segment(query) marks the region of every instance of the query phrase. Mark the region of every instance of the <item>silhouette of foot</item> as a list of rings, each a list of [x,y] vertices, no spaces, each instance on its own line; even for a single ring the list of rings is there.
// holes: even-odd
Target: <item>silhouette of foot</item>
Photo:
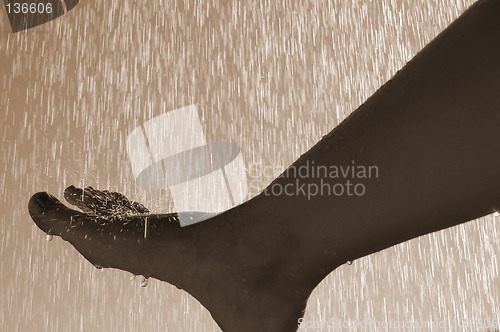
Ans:
[[[297,320],[302,314],[308,297],[321,278],[304,276],[309,270],[300,258],[293,255],[296,242],[280,227],[270,228],[268,217],[269,213],[245,204],[200,223],[185,227],[180,226],[177,214],[152,214],[140,203],[130,201],[122,194],[106,191],[101,191],[88,187],[83,190],[70,185],[64,193],[66,200],[83,211],[70,209],[53,196],[44,192],[33,195],[28,204],[30,215],[38,227],[48,234],[56,235],[69,242],[88,260],[97,267],[110,267],[165,281],[185,290],[199,300],[210,312],[221,328],[225,331],[249,332],[258,330],[269,331],[294,331],[297,327]],[[276,225],[280,226],[280,220],[274,219]],[[277,230],[277,234],[269,232]]]
[[[176,214],[154,215],[140,203],[131,201],[121,194],[116,192],[102,191],[89,187],[82,189],[71,186],[65,190],[64,195],[67,201],[81,210],[79,211],[68,208],[55,197],[45,192],[41,192],[32,196],[28,205],[29,212],[36,225],[47,234],[59,236],[70,243],[86,258],[93,264],[100,267],[113,267],[125,270],[148,277],[153,275],[153,270],[158,271],[149,258],[154,258],[158,248],[165,249],[179,240],[187,237],[169,238],[175,237],[180,228]],[[157,241],[160,236],[165,240],[172,240],[159,245],[152,241]],[[169,280],[161,274],[156,277],[162,280]],[[153,243],[158,247],[153,248]],[[149,267],[147,262],[151,263]]]

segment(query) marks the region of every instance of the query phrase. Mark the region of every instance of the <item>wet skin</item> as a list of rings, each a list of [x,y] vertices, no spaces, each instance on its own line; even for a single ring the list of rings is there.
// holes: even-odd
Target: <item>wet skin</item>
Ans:
[[[30,215],[40,229],[48,234],[59,236],[73,245],[86,259],[99,268],[116,268],[147,277],[151,277],[168,282],[188,292],[199,300],[211,313],[223,330],[251,331],[266,326],[269,331],[293,330],[296,326],[296,317],[301,317],[308,297],[319,280],[305,282],[292,279],[288,262],[292,248],[284,247],[275,251],[276,241],[263,241],[262,234],[241,227],[246,224],[241,217],[233,217],[234,212],[230,211],[204,222],[186,227],[180,227],[176,214],[152,214],[141,204],[129,201],[123,194],[96,190],[90,187],[82,189],[70,185],[64,195],[67,201],[82,211],[70,209],[53,196],[44,192],[33,195],[29,202]],[[279,308],[279,312],[268,318],[256,321],[254,317],[263,317]],[[242,319],[256,323],[240,326]],[[244,213],[249,221],[253,218],[251,213]],[[251,201],[238,208],[244,209]]]
[[[69,209],[48,193],[36,193],[29,202],[29,213],[41,231],[63,237],[96,266],[117,268],[168,282],[187,291],[203,304],[224,331],[294,331],[310,294],[321,280],[340,265],[408,240],[489,214],[500,208],[500,136],[497,131],[500,120],[500,0],[484,0],[475,4],[417,55],[388,82],[345,120],[296,161],[291,167],[306,165],[326,166],[369,165],[377,165],[380,177],[363,180],[367,193],[359,197],[333,197],[322,195],[307,199],[299,195],[267,195],[263,193],[243,204],[204,222],[183,228],[179,226],[176,214],[146,214],[148,209],[117,194],[68,187],[65,194],[68,201],[84,212]],[[340,179],[300,178],[305,185],[336,185]],[[298,179],[284,176],[276,179],[270,186],[284,187]]]

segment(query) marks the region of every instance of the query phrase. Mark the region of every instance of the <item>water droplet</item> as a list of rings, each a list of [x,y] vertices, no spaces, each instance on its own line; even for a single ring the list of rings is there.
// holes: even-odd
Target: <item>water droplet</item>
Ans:
[[[352,265],[353,262],[351,261],[347,261],[346,264],[351,265]]]
[[[499,217],[500,215],[500,213],[499,212],[495,212],[494,215],[494,217]]]
[[[135,280],[137,276],[135,275],[131,275],[133,276],[130,276],[129,280],[130,278],[130,281],[134,281]]]
[[[51,240],[52,242],[53,236],[54,235],[49,234],[46,235],[46,240],[50,242]]]
[[[148,278],[144,277],[143,276],[141,283],[141,287],[146,287],[148,284]]]
[[[104,268],[102,266],[94,264],[94,267],[99,270],[102,270]]]

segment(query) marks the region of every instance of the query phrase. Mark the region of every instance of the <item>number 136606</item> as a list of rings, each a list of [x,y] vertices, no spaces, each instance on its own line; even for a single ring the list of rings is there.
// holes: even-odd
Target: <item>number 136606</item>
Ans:
[[[43,4],[45,3],[20,3],[16,2],[14,3],[7,3],[6,5],[7,13],[10,14],[12,13],[17,14],[21,13],[26,14],[30,13],[31,14],[43,14],[47,13],[48,14],[52,13],[52,3]]]

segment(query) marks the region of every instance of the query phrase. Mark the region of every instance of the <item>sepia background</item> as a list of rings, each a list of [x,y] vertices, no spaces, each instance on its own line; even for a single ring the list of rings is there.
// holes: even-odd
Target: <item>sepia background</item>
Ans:
[[[60,237],[49,242],[28,215],[27,202],[33,193],[46,190],[59,198],[68,184],[119,191],[160,213],[172,210],[166,190],[143,190],[135,185],[126,150],[126,138],[131,131],[145,121],[176,108],[197,104],[208,141],[231,141],[240,145],[248,171],[257,164],[283,170],[355,109],[474,1],[468,0],[419,1],[408,0],[306,1],[281,1],[259,0],[253,2],[205,1],[96,1],[82,0],[72,11],[48,23],[13,34],[3,7],[0,12],[0,122],[1,153],[0,174],[0,326],[6,331],[220,331],[208,313],[194,298],[168,284],[151,279],[145,289],[126,272],[111,269],[97,270]],[[443,321],[459,323],[465,318],[487,323],[500,316],[499,218],[491,215],[464,225],[422,237],[337,268],[314,292],[308,304],[305,320]],[[248,177],[252,196],[273,179],[273,173]],[[170,135],[183,135],[182,127]],[[469,330],[487,331],[477,325]]]

